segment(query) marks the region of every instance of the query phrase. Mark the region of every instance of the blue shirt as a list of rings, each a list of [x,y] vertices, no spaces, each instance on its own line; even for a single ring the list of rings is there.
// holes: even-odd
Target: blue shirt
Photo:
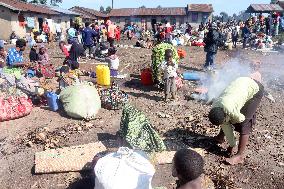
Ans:
[[[94,45],[94,37],[98,36],[97,35],[97,32],[91,28],[90,27],[86,27],[82,32],[82,34],[84,45],[88,46],[93,45]]]
[[[8,66],[12,66],[16,63],[23,63],[24,59],[23,58],[23,52],[21,51],[17,51],[16,48],[10,48],[8,52],[7,59],[7,64]]]
[[[71,39],[76,37],[76,29],[72,28],[69,28],[68,31],[68,39]]]

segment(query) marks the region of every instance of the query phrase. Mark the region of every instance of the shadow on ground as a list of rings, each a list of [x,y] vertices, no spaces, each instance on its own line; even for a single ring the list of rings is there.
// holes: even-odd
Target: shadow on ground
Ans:
[[[86,172],[80,172],[81,176],[82,177],[77,179],[68,186],[67,189],[94,189],[95,185],[94,177],[92,172],[88,171]]]
[[[224,156],[226,155],[226,151],[218,145],[215,141],[213,137],[202,135],[194,132],[179,128],[176,128],[168,131],[164,134],[166,146],[167,146],[169,150],[179,150],[179,149],[188,147],[195,148],[201,148],[209,152],[218,156]]]

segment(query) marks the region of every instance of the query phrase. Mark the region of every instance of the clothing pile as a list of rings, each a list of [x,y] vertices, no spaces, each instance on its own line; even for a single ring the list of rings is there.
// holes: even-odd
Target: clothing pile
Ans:
[[[104,89],[100,91],[100,93],[102,105],[103,108],[111,110],[116,110],[121,109],[124,104],[128,102],[128,95],[124,92],[122,91],[113,83],[111,88],[107,89]]]
[[[120,129],[117,134],[129,143],[132,148],[142,150],[146,152],[160,152],[166,150],[166,147],[162,139],[156,131],[146,116],[146,115],[133,106],[129,104],[127,104],[123,107],[123,111],[121,119],[120,128]]]

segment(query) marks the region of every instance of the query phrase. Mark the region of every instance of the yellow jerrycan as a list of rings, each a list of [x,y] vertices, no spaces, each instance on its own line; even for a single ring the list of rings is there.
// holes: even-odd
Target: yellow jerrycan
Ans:
[[[111,85],[110,84],[110,70],[108,66],[102,65],[98,65],[96,68],[97,83],[100,85],[107,86]]]

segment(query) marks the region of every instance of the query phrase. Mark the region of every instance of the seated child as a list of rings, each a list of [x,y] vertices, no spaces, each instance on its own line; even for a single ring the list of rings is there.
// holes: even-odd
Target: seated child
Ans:
[[[119,64],[119,58],[116,54],[116,49],[112,47],[108,49],[108,58],[107,56],[106,60],[108,63],[111,73],[112,76],[117,76],[118,72]]]
[[[203,175],[204,160],[200,154],[192,150],[188,149],[184,149],[177,151],[173,159],[173,163],[172,174],[173,176],[178,178],[177,185],[177,189],[213,189],[214,187],[214,183],[210,179]]]
[[[31,63],[34,63],[38,61],[38,56],[36,47],[37,47],[36,43],[32,44],[31,45],[31,49],[29,54],[29,58]]]
[[[173,53],[171,49],[167,49],[165,52],[165,60],[160,66],[160,67],[164,72],[164,80],[165,86],[164,90],[165,96],[165,101],[167,101],[170,94],[170,92],[174,100],[176,100],[176,93],[177,89],[176,84],[177,70],[178,66],[177,63],[174,62],[173,57]]]
[[[5,47],[1,47],[0,45],[0,68],[3,68],[6,64],[6,58],[7,54],[4,48]]]
[[[151,49],[153,46],[153,44],[151,40],[149,39],[151,38],[147,38],[146,43],[146,48]]]
[[[39,50],[38,59],[38,63],[44,65],[49,64],[49,57],[46,51],[46,49],[44,45],[41,45],[40,49]]]

